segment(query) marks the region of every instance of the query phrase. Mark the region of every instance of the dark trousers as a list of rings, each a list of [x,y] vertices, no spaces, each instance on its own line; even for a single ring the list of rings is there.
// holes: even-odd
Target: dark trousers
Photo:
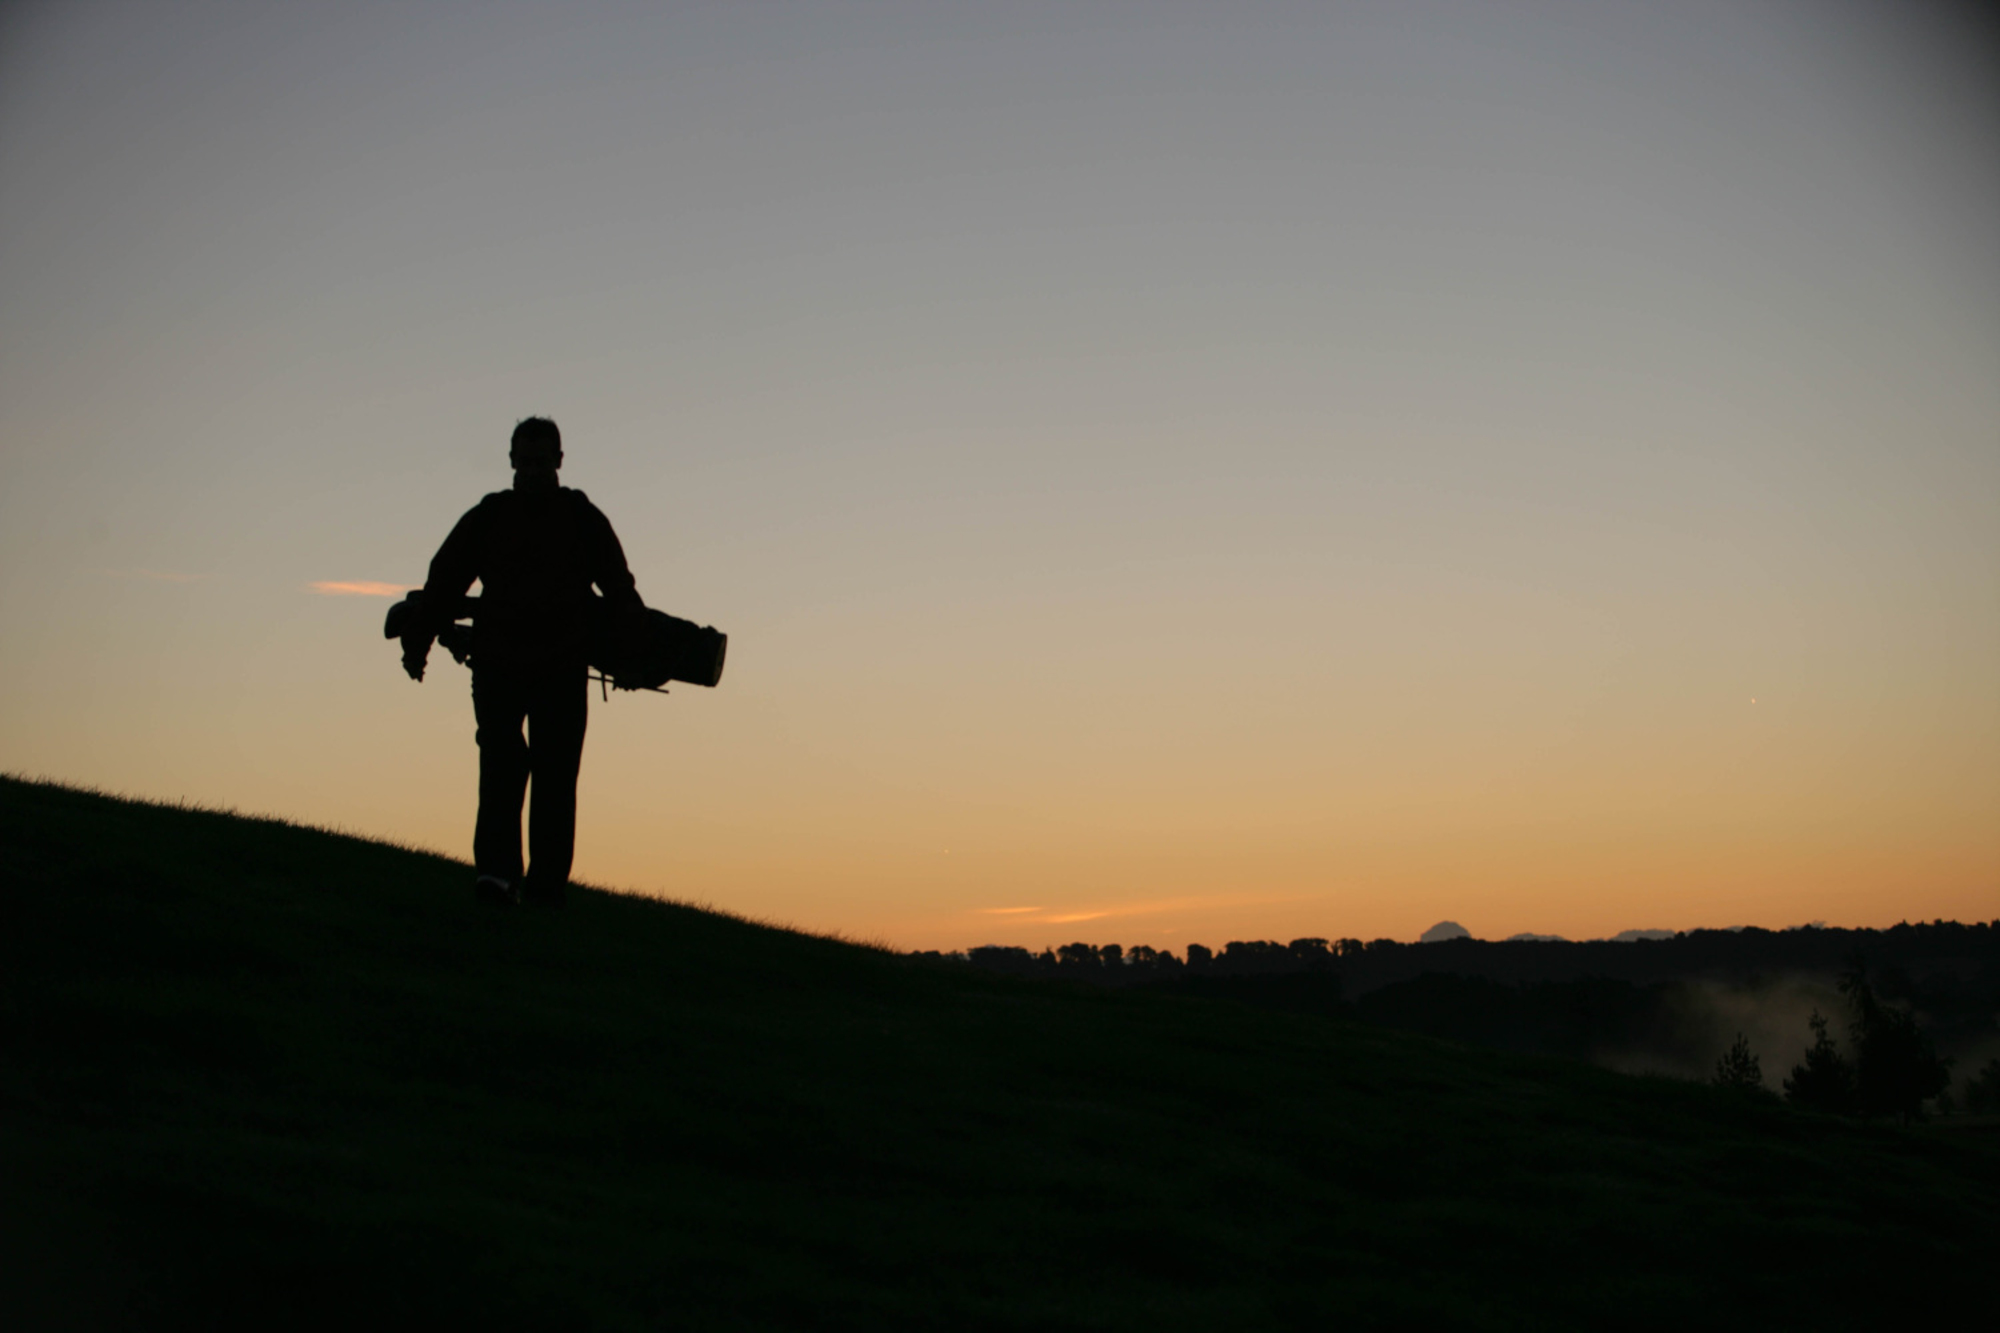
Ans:
[[[480,757],[479,811],[473,844],[478,873],[515,881],[523,878],[521,815],[525,792],[533,777],[533,798],[528,821],[533,880],[553,888],[566,884],[573,861],[577,780],[587,720],[587,680],[584,666],[532,667],[498,664],[474,670],[472,686]]]

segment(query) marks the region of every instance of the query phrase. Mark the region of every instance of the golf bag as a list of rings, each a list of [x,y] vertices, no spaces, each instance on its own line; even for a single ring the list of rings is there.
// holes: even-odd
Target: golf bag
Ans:
[[[589,625],[588,662],[604,685],[623,690],[663,690],[671,680],[713,688],[722,677],[728,637],[720,631],[646,607],[635,616],[615,613],[601,598],[593,594]],[[473,625],[460,622],[477,619],[479,598],[466,595],[449,618],[441,617],[437,640],[461,666],[466,664],[473,651]],[[384,638],[399,641],[409,618],[422,604],[422,590],[414,590],[388,610],[384,628]]]

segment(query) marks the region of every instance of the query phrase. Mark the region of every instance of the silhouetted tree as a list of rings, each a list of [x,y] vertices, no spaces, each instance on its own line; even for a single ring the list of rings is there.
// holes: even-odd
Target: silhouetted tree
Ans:
[[[1325,938],[1308,937],[1292,940],[1286,948],[1292,963],[1309,971],[1325,970],[1331,966],[1333,955]]]
[[[1117,966],[1122,964],[1124,960],[1124,953],[1121,946],[1115,942],[1100,947],[1099,956],[1102,963],[1108,966]]]
[[[1036,966],[1036,957],[1024,948],[1011,946],[980,946],[969,950],[966,956],[971,963],[982,968],[1017,975],[1031,975]]]
[[[1275,973],[1290,970],[1293,965],[1290,954],[1285,947],[1272,941],[1230,941],[1216,961],[1217,969],[1231,975],[1251,975]]]
[[[1866,962],[1859,950],[1849,953],[1843,961],[1838,981],[1838,990],[1849,1002],[1853,1029],[1864,1030],[1880,1021],[1882,1010],[1875,992],[1868,980]]]
[[[1191,969],[1207,967],[1212,961],[1212,951],[1205,946],[1198,944],[1192,943],[1187,946],[1187,966]]]
[[[1784,1097],[1789,1103],[1808,1109],[1839,1113],[1846,1112],[1852,1108],[1854,1085],[1853,1072],[1830,1038],[1827,1020],[1815,1010],[1808,1022],[1816,1040],[1805,1052],[1805,1060],[1783,1081]]]
[[[1913,1015],[1899,1010],[1884,1009],[1876,1025],[1865,1034],[1860,1044],[1857,1074],[1857,1104],[1863,1114],[1896,1114],[1906,1121],[1921,1116],[1923,1102],[1943,1092],[1950,1082],[1950,1060],[1938,1056],[1928,1035],[1919,1028]]]
[[[1971,1114],[1984,1114],[2000,1112],[2000,1056],[1992,1059],[1967,1081],[1964,1092],[1965,1109]]]
[[[1718,1061],[1713,1081],[1715,1086],[1742,1092],[1766,1093],[1762,1078],[1759,1058],[1751,1052],[1745,1036],[1739,1031],[1732,1046]]]
[[[1950,1082],[1949,1060],[1941,1059],[1911,1013],[1882,1005],[1869,982],[1866,965],[1859,953],[1851,954],[1840,978],[1840,990],[1848,997],[1853,1014],[1851,1032],[1856,1050],[1854,1106],[1864,1115],[1896,1114],[1906,1121],[1922,1115],[1922,1103],[1943,1091]]]
[[[1076,942],[1062,946],[1057,951],[1058,960],[1064,967],[1095,967],[1099,961],[1098,949],[1087,943]]]

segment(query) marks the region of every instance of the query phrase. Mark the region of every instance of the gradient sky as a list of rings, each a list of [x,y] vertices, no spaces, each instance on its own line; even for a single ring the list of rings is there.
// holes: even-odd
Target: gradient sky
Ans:
[[[506,436],[519,416],[549,413],[565,431],[566,474],[617,526],[648,602],[731,634],[724,685],[594,702],[582,786],[578,877],[906,947],[1414,935],[1444,917],[1481,935],[2000,916],[2000,42],[1952,8],[1918,3],[868,4],[9,4],[0,25],[0,770],[287,816],[469,855],[476,763],[465,674],[440,652],[417,687],[379,636],[385,598],[315,585],[414,585],[457,516],[507,480]]]

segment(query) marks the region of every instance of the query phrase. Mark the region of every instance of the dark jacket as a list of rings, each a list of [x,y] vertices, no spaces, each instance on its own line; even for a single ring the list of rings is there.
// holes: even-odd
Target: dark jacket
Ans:
[[[406,655],[413,644],[425,650],[448,619],[437,619],[438,609],[456,606],[476,579],[482,584],[472,639],[473,668],[585,666],[588,652],[593,584],[604,594],[606,611],[632,613],[642,605],[620,544],[608,520],[580,490],[554,487],[544,491],[509,490],[489,494],[459,521],[430,564],[422,602],[426,613],[405,638]]]

